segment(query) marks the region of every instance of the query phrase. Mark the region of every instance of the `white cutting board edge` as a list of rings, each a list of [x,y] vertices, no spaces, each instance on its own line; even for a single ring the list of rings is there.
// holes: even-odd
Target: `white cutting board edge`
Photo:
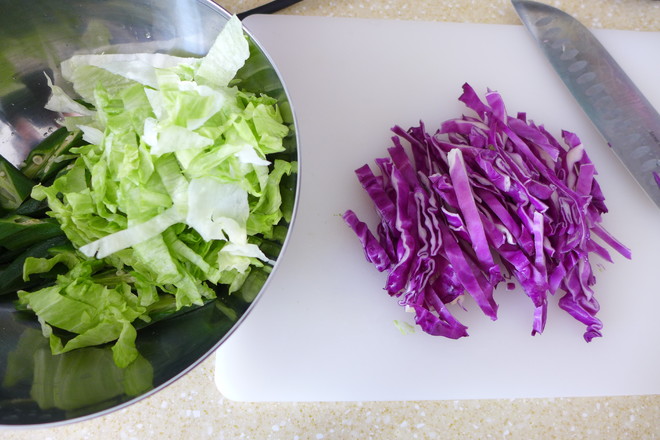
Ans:
[[[499,398],[651,394],[660,393],[660,331],[653,324],[660,300],[660,277],[656,253],[660,246],[660,211],[649,201],[610,152],[521,26],[416,22],[275,15],[249,17],[245,25],[271,55],[286,83],[297,115],[301,153],[302,187],[297,215],[288,246],[266,290],[244,322],[217,351],[215,382],[225,397],[241,401],[340,401]],[[633,262],[615,256],[615,264],[604,263],[597,271],[597,294],[602,306],[599,316],[604,322],[604,337],[587,344],[581,339],[584,327],[556,307],[556,298],[552,298],[545,334],[531,338],[531,303],[522,293],[497,293],[500,319],[491,323],[468,301],[468,313],[452,310],[469,328],[470,337],[455,341],[428,336],[418,329],[412,334],[400,334],[392,320],[411,322],[413,318],[383,292],[384,277],[365,261],[358,242],[338,216],[350,207],[373,226],[375,218],[368,199],[353,176],[353,169],[386,154],[392,124],[408,127],[423,119],[430,128],[465,111],[457,99],[466,80],[483,96],[486,86],[501,92],[510,114],[522,111],[557,135],[564,128],[579,133],[600,173],[599,179],[612,212],[605,216],[604,226],[633,249]],[[659,34],[600,30],[596,34],[655,106],[660,105],[657,81]]]

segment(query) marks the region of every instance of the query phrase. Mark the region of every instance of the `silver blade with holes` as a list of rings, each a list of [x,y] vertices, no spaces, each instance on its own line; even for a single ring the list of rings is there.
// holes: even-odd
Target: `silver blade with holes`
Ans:
[[[573,17],[553,7],[538,2],[523,0],[511,0],[523,23],[535,39],[545,55],[577,101],[616,154],[641,186],[660,208],[660,115],[633,83],[622,69],[590,31]]]

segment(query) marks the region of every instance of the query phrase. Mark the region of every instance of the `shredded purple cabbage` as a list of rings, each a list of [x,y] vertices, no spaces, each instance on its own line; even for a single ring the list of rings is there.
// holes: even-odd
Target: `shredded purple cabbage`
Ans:
[[[487,316],[495,321],[498,307],[492,294],[502,281],[510,291],[513,281],[517,281],[535,306],[531,334],[543,333],[546,321],[549,293],[563,292],[558,305],[587,327],[583,338],[588,342],[601,335],[602,323],[596,316],[600,308],[592,290],[596,280],[588,257],[594,253],[608,261],[612,261],[607,249],[595,241],[595,237],[628,259],[632,253],[601,226],[601,214],[607,212],[602,192],[595,178],[597,173],[577,135],[563,130],[561,141],[520,113],[515,117],[508,116],[501,95],[489,90],[483,103],[471,86],[465,83],[460,100],[476,114],[446,121],[432,136],[423,124],[406,130],[398,126],[393,127],[392,147],[388,149],[389,157],[376,159],[378,175],[367,164],[356,170],[358,180],[372,199],[380,220],[375,234],[349,209],[342,217],[359,238],[367,258],[379,271],[388,273],[385,290],[414,312],[416,323],[427,333],[455,339],[468,335],[467,328],[450,313],[448,306],[467,292]]]

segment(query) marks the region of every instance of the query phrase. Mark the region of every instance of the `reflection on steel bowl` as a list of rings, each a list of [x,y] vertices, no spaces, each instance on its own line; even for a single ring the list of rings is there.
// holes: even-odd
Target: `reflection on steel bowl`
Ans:
[[[25,426],[48,426],[77,421],[114,411],[153,393],[185,374],[214,351],[241,322],[264,290],[285,248],[296,206],[299,182],[298,173],[293,173],[280,181],[280,188],[287,196],[291,212],[279,225],[285,230],[280,243],[264,252],[275,266],[247,288],[228,294],[226,285],[217,287],[217,297],[201,306],[189,307],[139,326],[135,343],[139,356],[124,369],[115,364],[111,344],[84,347],[56,355],[33,312],[17,307],[17,289],[4,288],[0,279],[0,425]],[[0,154],[5,161],[19,168],[37,145],[58,130],[63,115],[45,108],[51,92],[46,76],[52,78],[57,86],[71,89],[61,78],[60,63],[75,54],[119,53],[161,53],[189,57],[201,57],[205,55],[230,17],[229,13],[210,0],[77,0],[19,2],[0,0]],[[294,115],[283,83],[275,67],[256,41],[247,33],[250,56],[236,76],[240,90],[271,96],[276,99],[283,122],[289,129],[278,157],[289,162],[298,162],[298,148]],[[19,261],[3,244],[0,233],[0,278]],[[1,208],[0,217],[11,214]]]

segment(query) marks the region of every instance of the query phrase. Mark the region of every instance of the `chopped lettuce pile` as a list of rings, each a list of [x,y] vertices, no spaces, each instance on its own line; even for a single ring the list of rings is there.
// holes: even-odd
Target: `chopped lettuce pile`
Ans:
[[[56,282],[38,290],[19,291],[19,303],[36,313],[54,354],[77,348],[114,342],[113,355],[116,365],[127,366],[137,358],[135,320],[150,322],[151,312],[174,300],[176,309],[202,305],[216,296],[216,285],[227,285],[230,294],[240,288],[254,269],[268,271],[273,262],[260,249],[259,242],[281,235],[280,222],[291,214],[283,209],[280,185],[283,177],[296,172],[296,163],[268,157],[284,150],[283,139],[288,133],[274,98],[242,91],[232,81],[249,56],[249,47],[239,19],[232,16],[205,57],[188,58],[159,54],[107,54],[77,55],[62,63],[62,76],[71,83],[76,96],[71,96],[48,80],[53,92],[46,108],[66,115],[61,123],[71,131],[81,131],[84,145],[70,149],[74,160],[51,184],[39,184],[31,191],[34,199],[48,201],[48,215],[56,219],[74,247],[61,249],[48,258],[27,258],[23,269],[25,278],[60,268]]]
[[[380,219],[375,235],[350,209],[342,217],[360,239],[367,259],[380,271],[387,271],[386,291],[415,313],[415,322],[427,333],[455,339],[468,335],[467,328],[452,315],[448,307],[467,292],[486,316],[496,320],[498,307],[492,294],[500,283],[517,281],[534,305],[532,334],[542,333],[546,324],[548,293],[564,292],[558,305],[587,327],[583,338],[588,342],[601,335],[602,323],[596,316],[599,306],[592,288],[596,281],[589,257],[593,253],[611,262],[610,254],[595,238],[600,240],[627,258],[631,258],[630,251],[610,235],[601,225],[601,215],[607,211],[601,190],[595,178],[596,171],[578,137],[567,131],[562,132],[562,143],[541,126],[527,120],[526,115],[508,116],[500,93],[488,91],[483,102],[470,85],[465,84],[460,99],[475,114],[445,121],[435,133],[429,133],[423,123],[407,130],[395,126],[389,157],[376,159],[379,175],[366,165],[356,170],[357,178],[372,200]]]

